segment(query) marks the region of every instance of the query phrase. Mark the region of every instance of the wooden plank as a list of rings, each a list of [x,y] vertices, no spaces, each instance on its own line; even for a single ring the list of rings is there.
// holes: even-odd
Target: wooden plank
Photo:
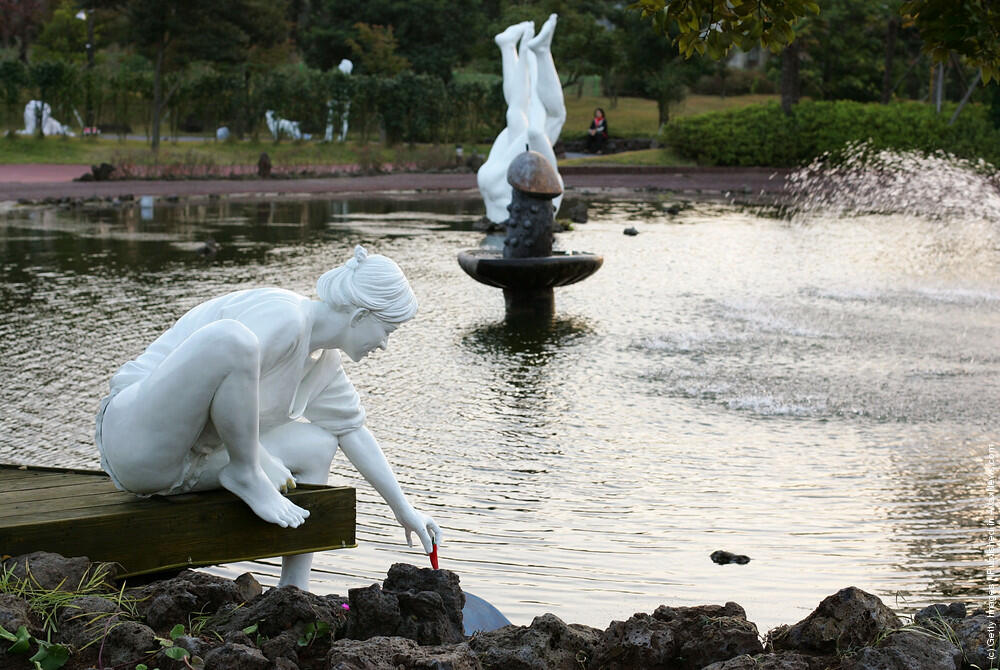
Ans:
[[[0,488],[3,492],[31,489],[53,488],[76,485],[82,483],[103,481],[110,484],[110,479],[105,474],[102,478],[98,473],[88,476],[77,474],[62,474],[46,473],[13,479],[0,479]]]
[[[18,513],[0,518],[0,554],[15,555],[39,550],[120,563],[127,575],[235,561],[356,546],[355,527],[356,501],[354,488],[303,485],[288,494],[289,499],[311,511],[311,517],[299,529],[284,529],[261,520],[238,498],[226,491],[216,491],[165,498],[139,499],[117,492],[105,477],[108,494],[73,495],[75,509],[57,509],[60,490],[89,490],[90,484],[71,484],[43,489],[52,499],[29,500],[12,503]],[[89,477],[104,477],[103,473],[78,471],[73,474]]]
[[[133,497],[130,501],[109,502],[105,504],[61,510],[33,511],[7,517],[0,518],[0,528],[12,528],[62,520],[76,520],[84,524],[90,518],[119,514],[144,513],[150,504],[157,504],[154,500],[141,499]]]
[[[97,495],[109,495],[120,493],[108,479],[104,481],[85,481],[58,487],[38,488],[21,488],[16,490],[0,492],[0,515],[3,515],[3,505],[32,501],[53,500],[71,500],[75,497]]]
[[[26,478],[39,476],[41,473],[34,472],[27,469],[23,470],[9,466],[0,465],[0,482],[4,482],[10,480],[14,480],[20,478]]]
[[[143,513],[151,506],[164,503],[182,504],[190,500],[211,500],[213,495],[222,500],[227,500],[233,494],[220,490],[171,496],[153,496],[149,498],[141,498],[132,494],[118,491],[112,488],[115,492],[114,497],[110,494],[106,496],[88,496],[94,500],[84,504],[74,504],[65,508],[53,507],[46,509],[21,509],[15,514],[0,514],[0,527],[9,527],[24,526],[44,522],[74,519],[84,522],[91,518],[122,513]],[[324,485],[301,484],[288,496],[293,498],[303,491],[323,491],[332,488]]]
[[[111,506],[138,501],[135,495],[124,492],[114,491],[75,496],[70,498],[45,498],[37,500],[26,500],[13,503],[3,503],[0,507],[0,525],[12,517],[29,515],[37,518],[41,514],[51,512],[65,514],[74,510],[78,510]]]
[[[0,473],[7,471],[12,471],[25,472],[35,474],[79,474],[87,476],[95,475],[100,476],[107,476],[102,470],[42,466],[30,466],[0,463]]]

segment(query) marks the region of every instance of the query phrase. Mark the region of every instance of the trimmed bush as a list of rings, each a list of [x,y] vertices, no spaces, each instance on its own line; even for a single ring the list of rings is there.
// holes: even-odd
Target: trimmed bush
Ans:
[[[826,153],[836,161],[849,143],[867,142],[871,149],[913,150],[928,153],[944,151],[962,158],[981,159],[1000,166],[1000,130],[994,128],[988,116],[988,110],[979,105],[967,105],[954,125],[947,125],[956,105],[946,105],[938,116],[931,105],[914,102],[904,102],[885,105],[847,101],[804,101],[795,106],[791,116],[785,116],[777,102],[677,119],[664,128],[661,140],[683,157],[697,161],[700,165],[790,167],[805,164]]]

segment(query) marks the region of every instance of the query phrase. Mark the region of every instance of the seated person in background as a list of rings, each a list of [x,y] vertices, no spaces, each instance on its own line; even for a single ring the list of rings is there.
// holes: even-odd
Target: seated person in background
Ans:
[[[607,121],[603,109],[597,107],[594,112],[594,118],[589,126],[586,150],[590,153],[599,153],[603,150],[608,138]]]

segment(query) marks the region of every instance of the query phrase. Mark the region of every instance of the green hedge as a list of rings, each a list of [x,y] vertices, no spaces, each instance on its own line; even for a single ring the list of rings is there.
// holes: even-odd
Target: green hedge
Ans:
[[[785,116],[777,102],[677,119],[665,127],[661,140],[683,157],[697,161],[700,165],[789,167],[805,164],[828,152],[836,160],[848,143],[868,141],[872,149],[917,150],[927,152],[943,151],[968,159],[983,159],[1000,167],[1000,132],[990,121],[989,110],[980,105],[967,105],[954,125],[947,125],[956,105],[945,105],[940,115],[936,115],[932,105],[914,102],[904,102],[885,105],[847,101],[805,101],[796,105],[791,116]]]

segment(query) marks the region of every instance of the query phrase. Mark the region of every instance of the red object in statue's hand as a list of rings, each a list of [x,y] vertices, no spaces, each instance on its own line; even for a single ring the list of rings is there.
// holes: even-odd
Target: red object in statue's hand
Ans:
[[[439,568],[437,545],[432,543],[432,550],[429,556],[432,568],[436,570]]]

